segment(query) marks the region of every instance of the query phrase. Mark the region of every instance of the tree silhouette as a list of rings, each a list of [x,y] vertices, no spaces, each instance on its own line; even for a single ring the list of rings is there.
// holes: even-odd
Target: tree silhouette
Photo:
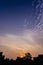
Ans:
[[[43,65],[43,54],[39,55],[37,56],[39,57],[34,57],[32,61],[32,57],[30,53],[26,53],[25,56],[26,57],[21,58],[19,57],[18,56],[16,60],[10,59],[8,58],[4,59],[4,57],[3,52],[0,52],[0,65]]]
[[[30,59],[31,60],[32,59],[32,55],[30,53],[26,53],[25,55],[25,59]]]
[[[4,60],[5,55],[4,57],[3,52],[0,52],[0,60],[1,58],[0,62],[2,60]]]

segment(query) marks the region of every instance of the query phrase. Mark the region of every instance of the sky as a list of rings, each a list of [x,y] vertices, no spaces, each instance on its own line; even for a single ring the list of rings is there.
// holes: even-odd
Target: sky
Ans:
[[[6,57],[12,59],[10,58],[15,59],[17,58],[17,56],[23,57],[22,56],[26,55],[24,54],[29,52],[30,54],[31,52],[31,54],[33,57],[38,55],[39,54],[43,54],[43,0],[0,0],[0,53],[2,51],[5,56]]]

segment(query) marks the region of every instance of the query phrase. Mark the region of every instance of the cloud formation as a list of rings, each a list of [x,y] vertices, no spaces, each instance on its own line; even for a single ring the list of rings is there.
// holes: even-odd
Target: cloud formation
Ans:
[[[22,54],[22,53],[30,52],[32,54],[32,56],[37,56],[39,53],[43,53],[42,47],[43,48],[42,44],[43,45],[43,38],[41,38],[40,34],[34,32],[30,30],[25,30],[21,35],[6,34],[4,36],[0,36],[0,51],[3,51],[6,56],[12,58],[12,56],[10,57],[10,53],[9,53],[9,50],[12,53],[11,56],[12,54],[15,54],[15,55],[13,55],[13,58],[16,57],[20,55],[20,53]],[[12,53],[12,51],[14,52]],[[8,52],[8,55],[7,55]],[[16,55],[16,56],[15,55]]]

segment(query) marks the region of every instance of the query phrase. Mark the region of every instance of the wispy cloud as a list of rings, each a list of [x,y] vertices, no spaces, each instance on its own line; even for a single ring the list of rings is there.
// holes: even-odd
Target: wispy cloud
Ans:
[[[5,54],[7,51],[10,55],[10,53],[8,52],[10,48],[11,53],[13,49],[13,54],[15,52],[16,54],[17,52],[16,57],[17,55],[18,54],[18,55],[24,51],[24,52],[28,52],[32,53],[33,56],[37,55],[39,53],[43,53],[42,47],[43,43],[43,39],[42,37],[41,39],[39,34],[34,32],[30,30],[25,30],[21,35],[17,35],[9,34],[5,34],[4,36],[0,36],[0,46],[5,49],[6,48],[7,49],[8,47],[8,50],[5,51]],[[2,48],[3,53],[4,51]],[[1,49],[0,48],[0,50],[1,50]],[[39,52],[39,50],[40,50],[40,51]],[[35,53],[34,54],[34,52],[35,52]]]

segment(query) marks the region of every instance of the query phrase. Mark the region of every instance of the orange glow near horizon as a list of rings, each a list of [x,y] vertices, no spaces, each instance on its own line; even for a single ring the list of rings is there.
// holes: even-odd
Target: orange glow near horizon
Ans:
[[[43,45],[41,45],[33,39],[35,38],[33,36],[32,38],[30,34],[28,35],[27,33],[22,36],[20,36],[9,34],[7,34],[3,36],[0,36],[0,51],[2,51],[4,53],[5,57],[12,59],[10,58],[15,59],[18,57],[18,56],[22,58],[23,57],[26,55],[24,54],[29,52],[32,56],[33,57],[37,56],[39,54],[43,54]],[[39,39],[39,41],[40,41],[40,40]],[[42,43],[43,43],[43,42],[42,41]]]
[[[25,55],[25,53],[22,53],[18,56],[21,58],[23,58]]]

